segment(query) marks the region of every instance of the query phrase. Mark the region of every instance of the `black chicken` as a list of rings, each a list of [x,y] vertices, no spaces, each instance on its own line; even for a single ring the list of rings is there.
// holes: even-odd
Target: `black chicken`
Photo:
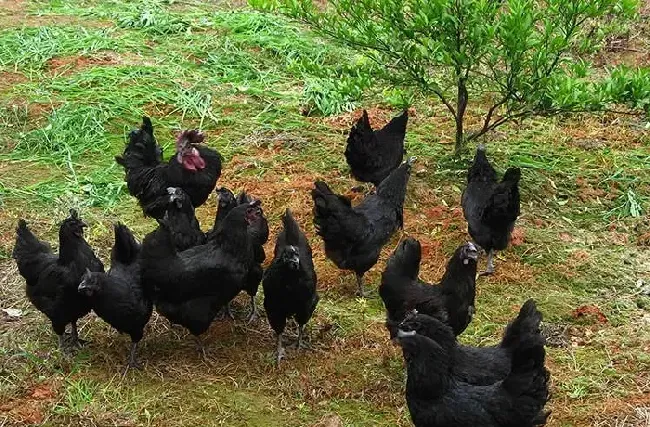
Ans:
[[[181,252],[176,250],[169,228],[168,219],[164,218],[158,222],[162,226],[145,237],[142,250],[143,268],[143,282],[146,288],[156,292],[156,309],[171,321],[188,328],[193,335],[197,336],[205,332],[221,308],[227,304],[244,288],[254,260],[253,244],[248,234],[248,226],[259,220],[261,215],[258,201],[249,204],[238,206],[231,211],[224,220],[219,229],[205,244],[196,246]]]
[[[216,234],[218,228],[221,223],[232,209],[238,205],[237,199],[232,191],[225,187],[220,187],[215,190],[217,198],[217,210],[216,210],[214,223],[212,228],[207,234],[208,238],[211,235]]]
[[[87,226],[79,217],[75,210],[71,208],[69,217],[62,222],[59,229],[59,254],[55,254],[47,243],[40,241],[29,229],[26,222],[21,219],[18,223],[16,241],[12,256],[16,261],[20,274],[25,278],[27,296],[34,306],[51,320],[53,331],[58,335],[60,349],[66,350],[64,335],[67,324],[71,324],[71,337],[73,346],[80,346],[84,341],[79,339],[76,322],[90,311],[91,307],[88,299],[77,292],[77,287],[86,269],[96,272],[103,272],[105,268],[83,237],[83,229]]]
[[[205,244],[206,236],[202,231],[195,214],[195,210],[188,195],[180,188],[168,187],[166,195],[159,197],[156,203],[163,210],[167,216],[167,224],[175,246],[178,251],[182,251],[201,244]]]
[[[474,347],[457,344],[451,355],[454,361],[453,370],[454,377],[469,384],[480,385],[489,385],[504,379],[510,372],[513,354],[519,349],[536,346],[543,348],[545,344],[545,340],[541,333],[540,326],[542,319],[542,314],[538,311],[534,300],[529,299],[521,308],[518,316],[507,326],[500,344],[495,346],[487,347]],[[443,330],[440,326],[440,320],[414,310],[409,313],[399,327],[406,330],[415,330],[418,334],[426,336],[436,341],[444,341],[445,337],[439,338],[438,334]]]
[[[123,224],[114,225],[115,241],[111,254],[111,266],[108,273],[86,271],[78,287],[78,291],[89,299],[93,309],[97,315],[121,333],[126,333],[131,337],[132,343],[127,366],[134,368],[139,368],[136,358],[137,346],[143,336],[144,329],[149,320],[152,313],[153,304],[151,295],[146,295],[141,283],[140,246],[129,229]]]
[[[377,186],[395,169],[401,164],[405,152],[404,142],[408,118],[408,111],[404,110],[403,114],[394,118],[380,130],[374,131],[370,125],[367,112],[365,109],[362,116],[352,128],[349,135],[345,152],[345,156],[353,176],[358,180],[364,182],[370,182]]]
[[[248,319],[249,323],[258,317],[257,303],[255,298],[263,275],[263,269],[262,264],[265,260],[266,256],[263,245],[268,241],[269,235],[269,231],[268,222],[261,207],[260,208],[260,219],[251,224],[248,228],[248,233],[252,240],[254,253],[254,262],[250,270],[250,274],[243,290],[250,296],[251,313]],[[209,236],[215,234],[223,220],[233,208],[240,205],[253,203],[254,199],[243,190],[236,198],[230,189],[223,187],[216,190],[218,201],[218,206],[213,227],[211,231],[206,234]],[[230,318],[235,319],[229,303],[225,308],[225,312]]]
[[[487,159],[484,145],[479,145],[473,164],[468,172],[468,184],[462,196],[462,204],[464,215],[468,223],[468,229],[471,236],[476,243],[489,254],[485,274],[492,274],[494,270],[494,250],[504,250],[508,245],[515,222],[520,214],[520,196],[518,187],[521,173],[519,168],[509,168],[505,173],[502,180],[498,183],[496,172]]]
[[[359,295],[364,295],[362,280],[363,276],[377,261],[382,248],[388,241],[396,230],[403,226],[403,208],[407,184],[415,157],[411,157],[391,174],[378,186],[375,194],[368,195],[359,205],[353,208],[348,198],[334,194],[324,182],[317,181],[312,192],[314,204],[314,222],[318,234],[323,238],[326,255],[341,269],[355,271]]]
[[[141,128],[130,133],[129,140],[122,156],[116,156],[116,162],[124,167],[126,174],[126,181],[130,194],[137,198],[146,215],[159,219],[164,215],[164,209],[154,202],[166,193],[168,187],[180,187],[190,198],[194,207],[204,204],[213,189],[221,173],[222,156],[216,151],[200,144],[204,141],[204,135],[197,130],[186,130],[180,133],[176,142],[176,154],[166,163],[161,163],[161,155],[153,134],[153,128],[149,118],[144,117]]]
[[[435,317],[449,324],[456,335],[461,334],[470,323],[474,312],[478,250],[471,242],[459,246],[447,264],[446,270],[438,286],[432,286],[423,282],[418,279],[421,257],[421,244],[410,236],[402,241],[391,256],[383,273],[379,292],[387,311],[387,325],[393,337],[396,331],[394,327],[395,323],[403,320],[408,311],[415,309],[419,312]]]
[[[305,325],[311,317],[319,300],[317,289],[317,278],[314,268],[311,248],[306,237],[294,219],[288,208],[282,218],[284,227],[277,239],[274,254],[274,259],[264,275],[263,285],[264,293],[264,306],[270,324],[277,336],[277,363],[284,357],[284,349],[282,345],[282,337],[286,324],[287,319],[294,317],[298,324],[298,335],[297,348],[301,348]]]
[[[397,331],[398,341],[402,349],[407,369],[406,398],[412,420],[416,427],[530,427],[544,425],[549,414],[543,411],[549,395],[549,373],[545,367],[545,349],[535,342],[519,347],[513,352],[510,364],[510,373],[502,380],[490,385],[473,385],[460,380],[454,375],[456,361],[454,357],[457,344],[453,331],[445,324],[434,318],[437,328],[435,340],[420,334],[406,325]]]

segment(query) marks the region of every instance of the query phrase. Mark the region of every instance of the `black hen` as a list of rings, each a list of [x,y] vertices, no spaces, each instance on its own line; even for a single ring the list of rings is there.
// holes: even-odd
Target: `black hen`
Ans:
[[[270,324],[277,336],[277,363],[284,357],[284,350],[282,344],[282,337],[287,319],[294,317],[299,326],[297,348],[301,347],[305,325],[311,317],[319,300],[317,292],[317,278],[314,268],[311,248],[305,236],[294,219],[288,208],[282,218],[284,227],[277,239],[274,254],[274,259],[264,275],[263,285],[264,293],[264,306]]]
[[[264,214],[263,209],[260,208],[260,215],[259,219],[250,224],[248,228],[248,232],[249,236],[252,240],[254,253],[254,262],[250,270],[250,274],[243,290],[250,296],[251,312],[249,318],[249,322],[257,318],[258,314],[256,300],[255,298],[263,275],[263,269],[262,264],[265,260],[266,256],[263,245],[268,241],[269,235],[269,231],[268,222]],[[255,200],[243,190],[236,198],[230,189],[223,187],[216,190],[218,201],[218,206],[213,227],[211,231],[207,233],[207,236],[215,235],[222,221],[234,207],[251,203]],[[231,309],[230,304],[225,308],[227,314],[234,319]]]
[[[166,221],[175,246],[178,251],[182,251],[201,244],[205,244],[206,236],[202,231],[195,214],[195,210],[188,195],[180,188],[169,187],[165,195],[158,198],[155,203],[165,214],[167,219]]]
[[[54,332],[58,335],[60,349],[65,350],[64,335],[67,324],[71,324],[72,344],[78,347],[82,342],[78,337],[76,321],[88,313],[91,309],[89,300],[77,292],[77,287],[86,269],[97,272],[104,272],[104,267],[84,238],[83,229],[87,226],[79,217],[76,211],[71,208],[70,216],[61,223],[59,230],[59,254],[55,254],[47,243],[40,241],[29,229],[26,222],[21,219],[18,224],[15,247],[12,254],[18,266],[19,271],[26,281],[26,294],[33,305],[50,319]]]
[[[379,185],[375,194],[368,195],[358,206],[352,207],[349,198],[334,194],[324,182],[317,181],[312,192],[314,204],[314,222],[317,232],[324,240],[326,256],[342,269],[355,271],[359,295],[364,295],[362,280],[363,276],[377,261],[382,248],[388,241],[397,229],[403,226],[403,208],[408,180],[415,157],[411,157],[391,174]]]
[[[345,156],[353,176],[358,180],[364,182],[370,182],[377,186],[395,169],[401,164],[405,152],[404,143],[409,111],[405,110],[401,115],[394,118],[380,130],[374,131],[370,125],[367,112],[365,109],[362,116],[352,128],[349,135],[345,152]]]
[[[454,374],[456,361],[454,357],[457,344],[453,331],[446,325],[436,319],[432,319],[437,327],[435,340],[411,330],[398,329],[398,341],[402,348],[407,370],[406,398],[412,420],[416,427],[530,427],[544,425],[548,414],[543,411],[548,398],[549,374],[545,367],[545,350],[535,342],[519,347],[513,352],[510,364],[510,373],[502,380],[490,385],[473,385],[459,380]]]
[[[215,190],[217,198],[217,208],[214,223],[212,228],[207,234],[208,238],[216,233],[221,223],[232,209],[236,207],[238,204],[237,200],[233,192],[227,188],[222,187]]]
[[[393,337],[396,331],[394,327],[395,323],[403,320],[407,312],[414,309],[421,313],[435,317],[449,324],[456,335],[462,333],[470,323],[474,312],[476,278],[478,251],[471,242],[457,248],[454,254],[448,261],[445,273],[438,286],[433,286],[420,281],[418,277],[421,258],[421,247],[418,241],[409,237],[402,241],[391,256],[383,273],[379,291],[387,311],[387,325]]]
[[[502,180],[498,183],[496,172],[487,159],[484,145],[480,145],[477,150],[474,162],[468,172],[468,184],[462,196],[462,204],[464,215],[468,223],[469,233],[476,243],[488,253],[488,262],[485,274],[492,274],[494,270],[493,258],[495,250],[502,250],[507,247],[516,220],[520,214],[520,196],[518,187],[521,173],[519,168],[509,168],[505,173]]]
[[[116,162],[124,167],[126,174],[126,181],[130,194],[137,198],[146,215],[159,219],[164,215],[165,209],[156,200],[167,193],[167,187],[180,187],[188,194],[194,207],[204,204],[213,189],[221,173],[222,156],[216,151],[201,145],[204,140],[204,135],[196,130],[187,130],[180,133],[176,142],[176,154],[166,163],[161,163],[161,153],[153,135],[153,128],[149,118],[144,117],[141,128],[130,133],[129,140],[122,156],[116,156]]]
[[[507,326],[500,344],[496,346],[486,347],[474,347],[457,344],[452,355],[454,361],[453,374],[458,380],[475,385],[489,385],[504,379],[510,373],[513,354],[520,349],[537,346],[543,348],[545,344],[545,338],[541,335],[540,324],[543,315],[538,311],[534,300],[529,299],[521,308],[518,316]],[[413,330],[436,341],[442,340],[436,335],[442,330],[439,325],[440,321],[430,316],[413,311],[409,313],[399,327],[404,330]]]
[[[251,313],[248,320],[249,322],[258,318],[257,306],[255,297],[256,297],[263,275],[263,269],[262,264],[266,258],[264,247],[269,238],[269,231],[268,222],[261,207],[260,208],[260,217],[249,225],[248,232],[250,238],[253,245],[254,261],[251,267],[244,289],[250,298],[251,309]],[[242,190],[237,199],[238,205],[254,203],[254,199]]]
[[[78,287],[78,291],[89,299],[93,309],[97,315],[121,333],[127,333],[131,338],[132,344],[128,360],[128,367],[138,367],[136,359],[137,346],[143,336],[143,331],[151,316],[153,304],[151,295],[146,295],[141,283],[140,246],[129,229],[123,224],[114,225],[115,241],[111,254],[111,266],[108,273],[86,271]]]
[[[218,232],[205,243],[180,252],[176,250],[166,219],[160,221],[161,227],[145,237],[142,250],[143,268],[143,280],[146,287],[156,293],[156,309],[171,321],[188,328],[193,335],[197,336],[205,332],[220,309],[231,301],[244,287],[253,263],[253,245],[248,234],[248,225],[260,219],[259,201],[248,205],[238,206],[230,212],[221,225]]]

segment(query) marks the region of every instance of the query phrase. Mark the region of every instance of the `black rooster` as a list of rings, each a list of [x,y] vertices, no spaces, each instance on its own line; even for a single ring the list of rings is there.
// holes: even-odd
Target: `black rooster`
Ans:
[[[200,206],[205,202],[212,191],[221,173],[222,157],[217,151],[201,145],[204,140],[204,135],[197,130],[186,130],[180,133],[176,141],[176,154],[166,163],[161,162],[161,151],[154,138],[152,123],[148,117],[144,117],[141,128],[130,133],[129,140],[122,156],[116,156],[116,162],[125,168],[127,186],[131,195],[137,198],[145,214],[159,220],[164,215],[164,211],[156,201],[160,196],[165,195],[168,187],[180,187],[190,198],[194,207]]]
[[[261,215],[258,201],[246,205],[242,205],[235,208],[226,216],[217,233],[210,237],[205,244],[192,247],[184,251],[176,251],[167,217],[159,221],[161,227],[145,237],[142,250],[143,280],[146,289],[155,292],[157,310],[171,321],[186,327],[196,337],[206,331],[219,310],[227,304],[244,288],[254,261],[253,243],[248,233],[248,226],[259,220]]]
[[[256,297],[263,274],[263,269],[262,264],[265,260],[266,256],[263,245],[268,241],[269,235],[269,231],[268,222],[261,207],[259,220],[252,223],[248,228],[248,233],[253,242],[254,258],[246,284],[243,290],[248,294],[250,299],[251,311],[248,320],[250,322],[258,318],[258,312],[257,308]],[[243,191],[236,197],[232,191],[224,187],[216,190],[218,202],[218,208],[216,213],[213,228],[205,235],[209,236],[213,235],[217,232],[222,221],[234,207],[241,205],[252,203],[255,199]],[[234,319],[231,309],[231,305],[229,303],[225,308],[225,314]]]

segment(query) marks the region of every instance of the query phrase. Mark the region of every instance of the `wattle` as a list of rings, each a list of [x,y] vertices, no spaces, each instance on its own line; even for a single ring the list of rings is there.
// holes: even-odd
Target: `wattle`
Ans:
[[[199,156],[185,156],[182,161],[183,166],[186,170],[195,171],[200,170],[205,168],[205,161]]]

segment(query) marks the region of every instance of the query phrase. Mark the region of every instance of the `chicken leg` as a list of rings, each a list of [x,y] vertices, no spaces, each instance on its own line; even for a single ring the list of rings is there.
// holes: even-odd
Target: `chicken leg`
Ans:
[[[491,275],[493,274],[495,270],[494,263],[494,249],[492,249],[488,251],[487,267],[483,275]]]
[[[136,355],[138,342],[132,342],[127,367],[127,371],[129,368],[138,369],[142,369],[142,366],[137,362]]]
[[[255,297],[256,296],[252,295],[250,297],[251,313],[248,318],[248,323],[250,323],[258,319],[259,318],[257,306]]]
[[[309,349],[311,346],[307,343],[304,342],[304,338],[306,325],[299,325],[298,330],[298,338],[296,347],[298,350],[302,348],[303,349]]]
[[[206,357],[205,346],[203,341],[201,337],[199,336],[195,336],[195,342],[197,347],[197,351],[202,354],[203,358],[205,359]]]
[[[64,353],[65,353],[67,349],[65,341],[65,334],[60,334],[62,335],[56,335],[58,336],[58,340],[59,350]]]
[[[276,361],[277,365],[279,365],[281,360],[284,359],[286,353],[284,348],[282,345],[282,333],[277,336],[276,349]]]
[[[78,335],[78,329],[75,321],[71,325],[71,334],[72,344],[71,342],[72,347],[80,348],[84,346],[84,345],[88,343],[88,341],[80,339]]]

